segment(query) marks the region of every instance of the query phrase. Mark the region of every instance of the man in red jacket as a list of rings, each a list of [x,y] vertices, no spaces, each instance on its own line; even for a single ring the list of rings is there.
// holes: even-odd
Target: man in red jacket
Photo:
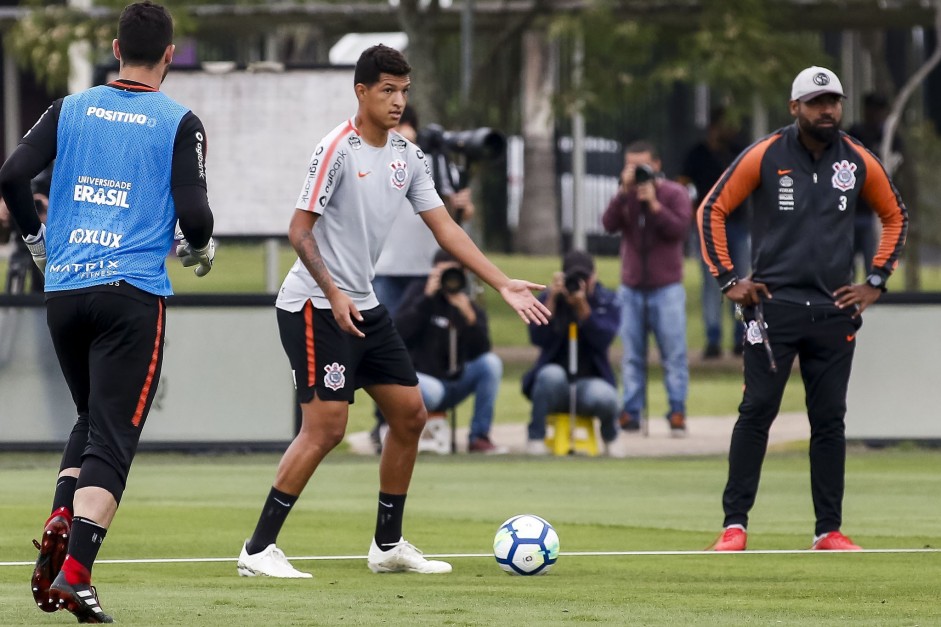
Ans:
[[[660,176],[660,158],[653,145],[645,141],[630,143],[625,152],[625,163],[618,192],[611,200],[601,220],[607,232],[621,232],[621,285],[618,292],[621,303],[621,331],[624,350],[622,365],[624,393],[621,427],[630,432],[639,428],[641,411],[646,406],[647,344],[648,334],[653,331],[661,354],[669,406],[667,418],[673,436],[682,437],[686,432],[685,416],[688,381],[686,334],[685,291],[682,283],[683,247],[691,221],[692,209],[688,193],[684,187]]]

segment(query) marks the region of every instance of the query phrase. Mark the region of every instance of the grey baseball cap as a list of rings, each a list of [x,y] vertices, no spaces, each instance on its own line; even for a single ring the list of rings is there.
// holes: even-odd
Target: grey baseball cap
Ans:
[[[816,66],[811,66],[801,71],[796,77],[792,85],[791,100],[798,100],[805,102],[824,94],[834,94],[845,97],[842,85],[836,74],[827,68]]]

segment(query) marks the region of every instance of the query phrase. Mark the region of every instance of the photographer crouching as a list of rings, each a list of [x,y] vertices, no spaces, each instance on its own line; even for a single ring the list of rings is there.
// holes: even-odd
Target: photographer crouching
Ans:
[[[491,443],[490,434],[496,397],[503,370],[501,359],[492,352],[486,312],[472,301],[466,291],[467,281],[464,268],[449,254],[442,250],[434,255],[433,266],[425,284],[410,286],[404,295],[394,321],[408,349],[417,373],[422,397],[429,412],[443,412],[455,407],[470,395],[474,393],[474,408],[469,430],[468,451],[474,453],[506,453],[506,449]],[[426,428],[435,438],[433,450],[444,453],[449,451],[450,432],[445,425],[434,425],[430,419]]]
[[[610,452],[610,444],[616,440],[619,405],[616,384],[608,353],[617,332],[620,320],[620,309],[616,294],[598,281],[593,258],[587,252],[571,251],[563,259],[562,271],[554,274],[551,285],[538,297],[552,313],[550,324],[529,328],[531,342],[541,350],[534,367],[522,377],[522,393],[532,401],[531,419],[528,428],[527,454],[546,455],[549,451],[545,443],[547,416],[551,413],[561,413],[570,411],[571,394],[575,393],[575,410],[577,415],[598,416],[606,454]],[[569,325],[573,321],[577,327],[577,368],[572,382],[569,371],[570,359]]]

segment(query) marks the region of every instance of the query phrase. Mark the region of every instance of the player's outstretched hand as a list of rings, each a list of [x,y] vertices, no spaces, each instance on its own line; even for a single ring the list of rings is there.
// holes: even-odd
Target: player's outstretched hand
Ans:
[[[547,307],[533,296],[532,292],[544,290],[546,285],[537,284],[522,280],[512,279],[500,290],[501,296],[518,314],[525,323],[534,323],[538,325],[547,324],[551,314]]]
[[[365,337],[365,334],[355,325],[354,320],[362,322],[363,318],[358,309],[349,297],[342,292],[336,289],[329,300],[334,318],[343,331],[360,338]]]
[[[195,273],[197,277],[204,277],[212,268],[215,251],[214,240],[210,237],[208,243],[202,248],[195,248],[184,238],[180,240],[176,249],[176,254],[181,260],[183,266],[188,267],[196,265]]]

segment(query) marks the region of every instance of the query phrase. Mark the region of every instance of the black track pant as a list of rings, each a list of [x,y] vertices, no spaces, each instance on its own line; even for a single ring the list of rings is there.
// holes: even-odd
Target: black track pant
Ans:
[[[155,395],[163,358],[165,319],[164,298],[140,293],[131,298],[124,293],[101,291],[83,291],[67,295],[50,297],[47,302],[47,320],[56,353],[77,410],[78,417],[63,456],[62,467],[81,467],[77,488],[92,486],[106,488],[120,502],[130,466],[136,452],[141,432]],[[123,286],[125,292],[134,288]]]
[[[764,316],[778,371],[772,374],[764,345],[746,340],[744,356],[745,391],[730,444],[728,481],[723,495],[724,525],[739,524],[747,526],[749,512],[755,501],[771,425],[778,413],[782,397],[795,357],[799,358],[811,431],[809,452],[811,473],[811,489],[816,519],[816,535],[841,528],[845,465],[845,428],[846,396],[857,332],[862,320],[832,306],[814,307],[772,302],[764,303]],[[754,318],[754,310],[746,307],[745,316],[749,326]]]

